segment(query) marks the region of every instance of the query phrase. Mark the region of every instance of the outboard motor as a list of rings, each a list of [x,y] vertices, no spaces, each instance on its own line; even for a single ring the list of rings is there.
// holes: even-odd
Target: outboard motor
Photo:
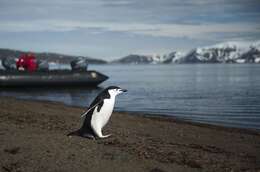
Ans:
[[[39,72],[40,71],[49,71],[49,65],[48,61],[44,60],[38,60],[37,63]]]
[[[12,57],[8,57],[10,58],[4,58],[2,61],[2,66],[7,70],[16,70],[16,59]]]
[[[87,69],[88,64],[87,63],[86,59],[82,58],[79,58],[72,60],[70,64],[71,64],[71,67],[72,71],[86,71]]]

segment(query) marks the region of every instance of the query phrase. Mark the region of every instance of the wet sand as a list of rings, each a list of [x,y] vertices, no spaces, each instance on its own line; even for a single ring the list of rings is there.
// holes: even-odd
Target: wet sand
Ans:
[[[152,172],[191,171],[260,171],[260,132],[241,129],[236,129],[197,124],[179,121],[173,118],[157,117],[149,117],[138,114],[130,115],[126,113],[113,113],[112,117],[110,121],[103,131],[104,134],[113,134],[110,138],[102,140],[91,140],[75,136],[69,137],[65,135],[70,132],[79,128],[81,124],[82,120],[79,115],[85,110],[77,107],[72,107],[57,103],[37,101],[33,101],[17,100],[13,98],[0,97],[0,171],[8,172],[61,171],[69,172],[74,171],[80,172],[93,171],[122,171],[141,172],[145,171]]]

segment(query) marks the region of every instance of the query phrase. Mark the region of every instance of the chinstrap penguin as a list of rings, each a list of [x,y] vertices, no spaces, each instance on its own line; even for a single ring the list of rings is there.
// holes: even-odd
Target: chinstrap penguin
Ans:
[[[103,135],[102,132],[103,127],[106,125],[110,118],[114,108],[115,102],[115,98],[117,95],[128,91],[117,86],[109,86],[101,92],[98,95],[91,104],[86,112],[85,112],[80,116],[84,117],[85,115],[85,119],[84,122],[82,126],[79,130],[69,133],[68,135],[76,135],[84,137],[93,139],[98,138],[106,138],[110,136],[110,134],[108,135]]]

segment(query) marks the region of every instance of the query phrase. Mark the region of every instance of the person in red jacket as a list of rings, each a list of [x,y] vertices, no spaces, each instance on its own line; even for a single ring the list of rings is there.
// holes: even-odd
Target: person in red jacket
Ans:
[[[36,57],[31,53],[27,53],[29,54],[23,54],[21,55],[16,63],[16,66],[18,70],[24,70],[32,72],[37,70],[37,66]]]

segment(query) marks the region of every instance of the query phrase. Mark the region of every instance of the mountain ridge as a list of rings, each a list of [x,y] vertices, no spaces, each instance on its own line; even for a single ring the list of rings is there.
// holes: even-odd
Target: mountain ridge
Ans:
[[[232,42],[226,42],[208,46],[199,47],[191,50],[186,53],[178,52],[179,51],[174,51],[166,55],[160,56],[156,55],[158,56],[132,55],[126,56],[117,60],[114,60],[113,63],[121,63],[125,64],[127,62],[133,64],[159,64],[182,63],[260,63],[260,41],[250,42]],[[133,56],[135,58],[129,58]]]
[[[260,40],[257,41],[251,42],[240,41],[238,42],[233,41],[220,43],[213,45],[194,48],[186,53],[181,52],[177,51],[172,51],[171,53],[163,55],[149,55],[131,54],[121,58],[112,61],[108,61],[99,59],[91,58],[86,56],[64,55],[66,54],[47,52],[33,52],[39,60],[47,60],[48,62],[63,63],[69,63],[76,58],[85,58],[89,64],[169,64],[192,63],[260,63]],[[13,49],[0,48],[0,61],[4,58],[17,58],[23,53],[27,53],[30,51],[11,50]]]
[[[107,61],[99,59],[92,58],[85,56],[66,55],[65,54],[49,52],[37,52],[27,51],[15,50],[4,48],[0,48],[0,60],[4,59],[5,58],[20,58],[18,57],[22,54],[28,53],[32,53],[40,60],[45,60],[49,62],[62,63],[69,63],[76,58],[82,58],[86,59],[88,63],[93,64],[106,64],[107,62]]]

